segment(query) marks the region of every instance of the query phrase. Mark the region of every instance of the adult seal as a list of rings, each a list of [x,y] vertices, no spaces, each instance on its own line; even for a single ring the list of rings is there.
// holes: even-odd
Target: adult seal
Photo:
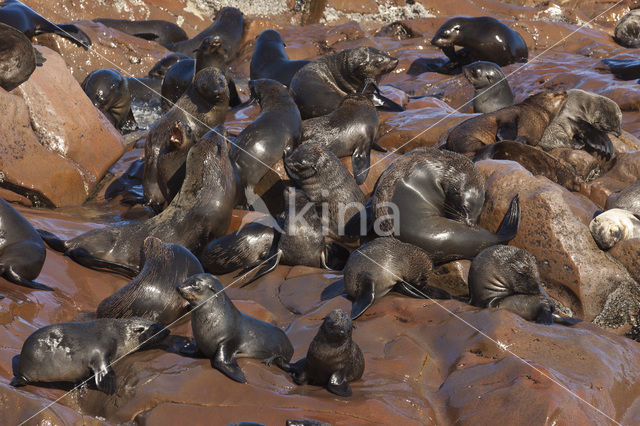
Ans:
[[[264,31],[258,36],[251,60],[250,67],[250,76],[251,80],[263,79],[263,78],[275,80],[288,87],[292,79],[296,72],[311,61],[307,60],[290,60],[285,50],[285,43],[281,35],[277,30],[269,29]]]
[[[0,87],[7,91],[11,91],[27,80],[35,70],[36,66],[41,66],[46,60],[33,46],[28,38],[21,32],[11,26],[0,23],[0,39],[4,41],[0,47],[0,63],[4,64],[0,70]]]
[[[345,397],[352,396],[352,390],[349,383],[360,379],[364,371],[364,359],[361,349],[352,339],[353,324],[348,315],[343,310],[334,310],[325,317],[322,324],[310,345],[305,357],[292,364],[286,365],[282,368],[292,374],[294,382],[299,385],[306,384],[325,386],[329,392]]]
[[[40,233],[49,246],[58,251],[63,252],[77,262],[89,268],[104,269],[132,277],[139,273],[141,265],[141,248],[146,238],[150,236],[156,237],[166,243],[178,244],[198,255],[208,242],[224,234],[230,223],[232,210],[236,201],[237,175],[228,157],[227,144],[223,138],[214,132],[209,132],[190,150],[187,157],[185,181],[179,193],[163,212],[149,219],[135,222],[128,222],[89,231],[65,242],[49,232],[40,230]]]
[[[450,62],[444,65],[442,71],[452,71],[456,68],[477,61],[488,61],[503,66],[519,62],[527,62],[528,56],[528,49],[520,34],[510,28],[495,18],[494,17],[455,17],[448,20],[439,28],[431,41],[432,45],[441,48],[444,54],[449,58]],[[455,51],[455,46],[459,46],[463,48]]]
[[[283,365],[289,362],[293,354],[293,346],[284,332],[275,326],[244,314],[237,309],[224,291],[223,287],[219,280],[210,274],[198,274],[189,278],[178,287],[179,293],[195,308],[192,312],[191,321],[193,334],[199,351],[211,360],[211,365],[231,379],[241,383],[247,383],[245,375],[237,364],[237,358],[244,357],[261,359],[265,364]]]
[[[511,201],[508,209],[496,233],[491,232],[476,225],[485,200],[485,183],[483,178],[470,160],[460,154],[431,148],[421,148],[410,152],[395,160],[381,175],[376,185],[372,200],[372,222],[375,233],[394,237],[404,242],[413,244],[425,250],[436,264],[459,259],[470,259],[487,247],[508,242],[517,234],[520,218],[520,208],[517,194]]]
[[[512,246],[494,246],[484,250],[475,257],[471,264],[469,272],[469,283],[470,303],[474,306],[485,308],[495,308],[506,309],[520,316],[526,320],[549,325],[554,322],[566,325],[573,325],[581,321],[577,318],[563,317],[556,313],[553,303],[542,286],[540,277],[535,257],[523,250]]]
[[[624,47],[631,48],[640,47],[640,9],[634,9],[629,11],[626,15],[624,15],[616,25],[613,38],[615,42]]]
[[[357,184],[361,186],[367,178],[370,166],[370,152],[372,147],[381,151],[387,151],[375,142],[379,126],[379,116],[371,100],[363,94],[356,93],[347,95],[341,102],[338,108],[330,114],[302,121],[302,143],[318,143],[339,157],[351,157],[352,170]]]
[[[0,22],[11,26],[22,32],[26,37],[31,38],[39,34],[48,33],[53,33],[65,38],[82,47],[86,50],[92,44],[90,38],[81,30],[76,26],[72,24],[54,24],[42,16],[26,5],[16,0],[6,0],[0,4]]]
[[[137,318],[119,319],[106,318],[93,321],[63,323],[46,326],[32,333],[23,344],[11,384],[17,387],[32,383],[51,382],[78,382],[91,379],[92,373],[97,389],[109,395],[114,394],[117,387],[115,374],[111,367],[111,363],[138,349],[157,343],[169,334],[169,330],[149,319]]]
[[[352,252],[343,270],[344,278],[335,282],[325,289],[322,294],[323,301],[332,297],[345,290],[347,295],[352,301],[351,319],[354,320],[363,314],[374,302],[392,291],[400,293],[413,298],[426,299],[436,298],[441,299],[447,299],[451,298],[449,293],[441,289],[428,285],[427,282],[433,274],[433,264],[428,254],[418,247],[400,241],[390,237],[380,237],[363,245]]]
[[[636,238],[640,238],[640,219],[630,211],[617,208],[613,208],[602,213],[597,216],[590,222],[589,227],[591,233],[595,241],[602,250],[609,250],[621,241]]]
[[[274,80],[266,79],[250,80],[249,85],[252,98],[256,99],[260,105],[261,111],[257,118],[244,129],[237,137],[230,151],[230,156],[238,171],[243,186],[253,188],[276,162],[291,153],[299,145],[302,129],[300,112],[285,86]]]
[[[197,259],[188,249],[176,244],[165,244],[160,239],[153,237],[147,237],[144,242],[142,249],[142,261],[144,265],[141,271],[134,280],[130,282],[114,294],[100,302],[97,309],[97,317],[125,318],[134,317],[147,318],[164,325],[170,324],[188,311],[188,304],[179,294],[176,289],[188,277],[205,272]]]
[[[495,63],[484,61],[477,61],[462,68],[463,74],[468,81],[474,86],[473,103],[474,112],[479,113],[490,113],[514,104],[514,96],[504,74],[499,66]]]
[[[290,90],[294,99],[300,110],[302,118],[306,119],[328,114],[338,108],[343,98],[352,93],[358,93],[367,87],[373,90],[380,77],[396,68],[399,60],[384,52],[368,46],[353,48],[328,55],[306,65],[297,72],[291,81]],[[367,95],[381,97],[370,91]]]
[[[140,20],[136,21],[120,19],[100,18],[93,21],[133,36],[161,44],[178,43],[189,39],[184,30],[174,23],[162,20]]]
[[[114,69],[101,69],[92,72],[86,77],[81,86],[84,91],[96,108],[100,110],[119,131],[132,131],[137,129],[137,125],[131,109],[131,94],[129,90],[128,79],[123,76],[120,72]]]
[[[451,130],[444,148],[459,153],[472,154],[491,144],[501,140],[513,140],[535,146],[539,143],[547,127],[567,100],[567,92],[541,92],[530,96],[520,103],[494,112],[477,116],[464,121]]]
[[[186,176],[186,159],[189,151],[198,141],[198,139],[189,125],[179,120],[174,123],[170,130],[170,138],[158,154],[157,165],[158,184],[165,199],[169,202],[179,193]]]
[[[2,198],[0,199],[0,276],[15,284],[35,289],[54,291],[51,287],[35,281],[42,269],[46,255],[46,250],[42,240],[34,228],[21,214]]]

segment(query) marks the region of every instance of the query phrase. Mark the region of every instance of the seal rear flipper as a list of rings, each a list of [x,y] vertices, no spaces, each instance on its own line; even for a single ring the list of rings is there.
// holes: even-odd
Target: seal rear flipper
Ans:
[[[331,392],[339,396],[348,397],[352,396],[352,391],[350,386],[343,372],[334,372],[331,376],[327,385],[327,389]]]
[[[378,144],[378,142],[374,142],[371,144],[371,148],[384,153],[389,152],[387,149]]]
[[[247,383],[246,377],[240,368],[235,357],[229,347],[228,342],[222,342],[219,346],[214,358],[211,359],[211,366],[224,374],[231,379],[240,383]]]
[[[54,291],[54,289],[44,284],[34,281],[26,279],[22,277],[13,270],[13,265],[6,268],[0,267],[5,272],[1,275],[9,281],[15,284],[34,289],[50,291]]]
[[[272,271],[276,268],[279,263],[282,256],[282,251],[278,250],[276,254],[271,255],[269,259],[259,271],[250,279],[246,282],[241,285],[241,288],[246,286],[264,275]],[[243,275],[263,263],[263,261],[258,261],[257,263],[246,268],[238,275]]]
[[[114,395],[116,388],[116,377],[114,372],[111,368],[103,354],[95,354],[90,363],[89,366],[94,373],[95,382],[98,389],[108,395]]]
[[[10,385],[14,387],[20,387],[25,386],[30,383],[22,376],[14,376],[10,382]]]
[[[65,241],[60,238],[54,234],[48,231],[40,229],[37,229],[37,231],[44,242],[52,249],[56,251],[64,253],[66,249]]]
[[[554,322],[560,324],[570,326],[572,326],[582,321],[581,319],[573,317],[565,317],[560,315],[556,313],[553,313],[552,317]]]
[[[99,270],[105,270],[114,272],[129,278],[135,277],[139,271],[129,266],[115,262],[111,262],[91,255],[85,248],[76,248],[64,253],[76,262],[88,268]]]
[[[329,269],[338,271],[343,269],[349,257],[350,253],[348,249],[337,243],[333,242],[326,243],[326,265]]]
[[[368,277],[363,277],[363,280],[360,286],[360,293],[357,295],[352,303],[351,319],[354,320],[363,314],[373,303],[375,299],[375,290],[373,281]]]
[[[390,112],[400,112],[405,111],[405,108],[388,98],[379,93],[371,93],[371,99],[375,107],[380,110]]]
[[[411,284],[404,281],[396,283],[392,290],[410,297],[422,299],[451,299],[451,295],[446,291],[429,285],[425,285],[421,290]]]
[[[284,362],[280,364],[275,364],[279,367],[284,371],[288,373],[297,374],[303,372],[306,361],[306,357],[304,357],[299,360],[293,363]]]
[[[511,201],[508,209],[497,231],[497,235],[501,238],[502,242],[506,243],[515,237],[518,231],[521,215],[519,200],[519,195],[516,194]]]
[[[609,161],[615,153],[615,150],[611,141],[607,133],[598,130],[586,122],[580,122],[583,136],[582,140],[587,146],[603,156]]]
[[[334,282],[328,286],[322,291],[321,296],[321,301],[329,300],[339,296],[342,296],[346,297],[345,289],[344,284],[344,279],[341,279]]]
[[[46,58],[36,49],[34,47],[34,51],[36,59],[36,66],[41,66],[46,62]]]
[[[364,152],[360,152],[357,150],[354,151],[351,158],[352,160],[352,167],[353,175],[355,180],[358,185],[362,185],[365,181],[368,175],[370,167],[370,151],[366,148]]]

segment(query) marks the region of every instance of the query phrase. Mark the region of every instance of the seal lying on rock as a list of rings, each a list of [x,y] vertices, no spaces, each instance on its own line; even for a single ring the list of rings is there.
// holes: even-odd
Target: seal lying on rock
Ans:
[[[161,44],[166,44],[179,42],[189,40],[184,30],[174,23],[162,20],[130,20],[118,19],[100,18],[98,19],[93,19],[93,21],[133,36]]]
[[[36,66],[41,66],[46,60],[33,46],[28,38],[21,32],[11,26],[0,23],[0,39],[3,43],[0,49],[0,62],[2,66],[0,69],[0,86],[7,91],[11,91],[27,80],[35,70]]]
[[[348,315],[342,310],[334,310],[327,315],[310,345],[306,356],[295,363],[281,366],[284,370],[291,373],[297,385],[310,384],[324,386],[331,392],[337,395],[347,397],[353,395],[349,382],[355,381],[361,378],[364,371],[364,357],[359,347],[352,339],[352,333],[353,327],[352,322]]]
[[[452,297],[445,291],[426,284],[433,272],[433,264],[427,253],[418,247],[402,242],[390,237],[381,237],[363,245],[352,252],[343,270],[344,278],[332,284],[323,291],[322,296],[323,301],[330,298],[345,290],[352,303],[351,319],[355,320],[367,310],[375,301],[393,290],[413,298],[431,299],[429,298],[448,299]]]
[[[263,78],[275,80],[288,87],[296,71],[312,61],[306,60],[290,60],[284,48],[285,44],[279,32],[273,29],[269,29],[264,31],[258,36],[252,56],[250,66],[250,76],[251,80],[263,79]]]
[[[197,346],[201,353],[211,359],[211,365],[230,378],[241,383],[247,382],[244,374],[236,362],[238,357],[258,358],[268,365],[275,362],[277,366],[287,364],[293,355],[293,346],[284,332],[277,327],[241,313],[226,294],[220,280],[209,274],[198,274],[187,279],[178,287],[178,291],[194,308],[191,315],[192,330]]]
[[[623,190],[612,193],[608,198],[605,205],[605,210],[616,209],[622,209],[630,212],[639,217],[640,217],[640,178],[632,184],[623,189]]]
[[[601,249],[607,250],[615,246],[618,242],[634,238],[640,238],[640,218],[629,211],[617,208],[613,208],[602,213],[595,217],[590,223],[589,228],[594,239]]]
[[[477,61],[462,68],[464,77],[474,86],[473,103],[474,112],[479,113],[490,113],[514,104],[514,96],[504,74],[499,66],[495,63],[484,61]]]
[[[92,372],[98,389],[109,395],[114,394],[117,386],[115,374],[111,367],[112,363],[132,352],[158,342],[169,334],[169,330],[149,319],[137,318],[118,319],[112,318],[104,318],[93,321],[61,323],[43,327],[31,334],[24,342],[11,383],[15,387],[40,382],[78,382],[85,379],[90,380],[88,376]]]
[[[563,317],[554,312],[555,308],[551,300],[542,286],[535,257],[525,251],[515,247],[502,245],[487,248],[477,255],[471,263],[468,280],[471,305],[484,308],[495,307],[508,310],[519,315],[529,321],[534,321],[544,324],[551,324],[555,322],[567,325],[573,325],[581,320],[575,318]]]
[[[134,131],[138,127],[131,109],[131,96],[128,84],[128,79],[123,76],[120,72],[114,69],[100,69],[89,74],[81,84],[82,88],[92,102],[94,106],[100,110],[118,130],[125,131]]]

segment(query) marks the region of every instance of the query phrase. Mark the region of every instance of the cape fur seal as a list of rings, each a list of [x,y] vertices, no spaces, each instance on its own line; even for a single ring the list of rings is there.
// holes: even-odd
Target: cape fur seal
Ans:
[[[64,242],[48,231],[40,231],[41,236],[53,249],[64,253],[83,266],[96,269],[105,269],[132,277],[138,274],[141,266],[141,248],[145,239],[149,236],[154,236],[167,243],[179,244],[197,255],[207,242],[224,234],[230,223],[232,210],[235,204],[238,181],[237,176],[228,157],[227,144],[223,138],[214,132],[209,132],[188,152],[186,164],[186,178],[179,193],[163,212],[152,218],[135,222],[128,222],[90,231]]]
[[[554,322],[572,326],[581,320],[576,318],[563,317],[554,312],[555,308],[550,298],[542,286],[535,257],[525,251],[515,247],[502,245],[487,248],[477,255],[471,263],[468,280],[471,305],[484,308],[493,307],[509,310],[527,320],[550,325]]]
[[[352,300],[351,319],[355,320],[361,315],[378,299],[384,296],[392,290],[414,298],[428,299],[432,298],[445,299],[451,298],[450,294],[444,290],[428,285],[427,282],[433,273],[433,264],[428,254],[418,247],[405,243],[390,237],[380,237],[363,245],[352,252],[343,270],[344,278],[335,282],[325,289],[322,294],[323,300],[333,297],[338,292],[346,291],[347,296]]]
[[[131,109],[131,96],[127,79],[118,71],[114,69],[100,69],[90,73],[81,84],[82,89],[92,102],[94,106],[100,110],[118,130],[125,131],[135,131],[138,127]]]
[[[174,23],[162,20],[128,20],[120,19],[100,18],[98,19],[93,19],[93,21],[133,36],[161,44],[166,44],[179,42],[189,40],[184,30]]]
[[[7,91],[11,91],[27,80],[35,70],[36,66],[41,66],[46,60],[33,46],[28,38],[21,32],[11,26],[0,23],[0,38],[2,41],[0,48],[0,62],[2,66],[0,69],[0,87]]]
[[[251,80],[255,80],[264,78],[275,80],[288,87],[296,71],[312,61],[306,60],[290,60],[284,48],[285,44],[279,32],[273,29],[269,29],[264,31],[258,36],[251,59],[250,68],[250,76]]]
[[[167,326],[188,311],[188,304],[179,294],[176,289],[188,277],[205,272],[197,259],[188,249],[176,244],[165,244],[160,239],[153,237],[147,237],[143,243],[141,259],[144,265],[136,278],[112,295],[100,302],[96,311],[98,318],[110,317],[115,318],[141,317],[150,319]]]
[[[514,104],[514,96],[504,74],[499,66],[495,63],[484,61],[477,61],[462,68],[463,74],[468,81],[474,86],[473,103],[474,112],[479,113],[490,113]]]
[[[169,330],[149,319],[138,318],[116,319],[111,317],[87,322],[73,322],[56,324],[43,327],[31,334],[24,342],[11,384],[16,387],[39,382],[78,382],[88,378],[92,372],[96,386],[99,390],[109,395],[114,394],[117,386],[115,373],[111,367],[111,363],[134,351],[158,342],[169,334]]]
[[[324,318],[323,322],[309,347],[306,357],[294,363],[282,366],[284,370],[291,373],[296,384],[300,385],[309,383],[315,385],[324,386],[331,392],[339,396],[348,397],[353,394],[349,382],[355,381],[361,378],[364,371],[364,357],[359,347],[352,339],[353,324],[348,315],[343,311],[338,309],[331,312]]]
[[[261,359],[267,365],[274,363],[281,365],[288,363],[293,355],[293,346],[284,332],[276,326],[256,319],[240,312],[226,294],[222,285],[217,278],[209,274],[198,274],[187,279],[178,287],[178,291],[194,308],[191,314],[191,325],[196,344],[201,353],[210,358],[212,367],[218,370],[233,380],[244,384],[248,381],[237,363],[237,358],[242,357]]]
[[[5,0],[0,5],[0,23],[4,23],[17,29],[30,39],[38,34],[49,33],[53,33],[65,38],[82,47],[86,50],[92,44],[90,38],[81,30],[76,25],[70,24],[54,24],[23,3],[17,0]]]
[[[179,120],[174,123],[170,130],[170,137],[166,144],[162,147],[158,155],[157,164],[157,168],[158,184],[165,199],[170,203],[180,190],[184,181],[186,174],[186,158],[191,147],[197,143],[198,139],[189,125]]]
[[[613,208],[602,213],[593,218],[589,225],[589,228],[594,239],[598,245],[603,250],[608,250],[617,244],[618,242],[634,238],[640,238],[640,218],[629,211],[617,208]]]
[[[625,15],[624,15],[616,25],[614,30],[614,34],[613,38],[615,42],[624,47],[631,48],[640,47],[640,9],[632,9]]]
[[[351,93],[361,92],[366,88],[371,89],[366,95],[373,96],[374,84],[378,82],[381,76],[390,72],[397,67],[398,60],[384,52],[368,46],[363,46],[352,49],[348,49],[322,57],[304,66],[296,73],[291,81],[290,88],[292,96],[299,108],[302,118],[306,119],[328,114],[337,109],[344,97]]]
[[[608,198],[605,205],[605,209],[608,210],[616,208],[626,210],[639,217],[640,217],[640,178],[632,184],[623,189],[623,190],[612,193]]]
[[[451,130],[444,148],[459,153],[474,153],[486,146],[500,140],[513,140],[535,146],[539,143],[548,125],[558,113],[568,97],[565,91],[559,92],[541,92],[530,96],[520,103],[494,112],[474,117],[464,121]]]

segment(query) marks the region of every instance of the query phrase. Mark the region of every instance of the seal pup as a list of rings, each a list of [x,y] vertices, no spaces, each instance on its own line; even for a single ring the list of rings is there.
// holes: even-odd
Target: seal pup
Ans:
[[[476,224],[484,203],[485,193],[485,180],[469,159],[457,153],[431,148],[421,148],[412,151],[395,160],[381,175],[376,185],[372,199],[372,222],[375,233],[381,236],[393,236],[404,242],[413,244],[425,250],[436,264],[462,259],[471,259],[486,247],[506,243],[516,236],[520,220],[520,209],[517,195],[512,199],[496,233],[480,228]]]
[[[640,217],[640,178],[632,184],[623,189],[623,190],[612,193],[608,198],[605,205],[605,210],[616,209],[622,209],[630,212],[639,217]]]
[[[82,89],[92,102],[94,106],[100,110],[119,131],[135,131],[138,127],[131,109],[131,95],[129,90],[128,81],[120,72],[114,69],[100,69],[90,73],[81,84]]]
[[[169,330],[149,319],[137,318],[118,319],[112,318],[102,318],[94,321],[61,323],[46,326],[35,331],[24,341],[11,385],[17,387],[32,383],[49,382],[78,382],[90,378],[90,372],[94,376],[96,387],[101,391],[109,395],[114,394],[117,386],[116,376],[110,365],[130,353],[158,342],[169,334]]]
[[[201,353],[210,358],[212,367],[239,383],[247,383],[245,376],[237,363],[237,358],[244,357],[261,359],[268,366],[275,362],[279,366],[289,362],[293,354],[293,346],[284,332],[276,326],[256,319],[240,312],[226,294],[222,285],[217,278],[209,274],[198,274],[187,279],[177,288],[180,295],[186,299],[193,308],[191,315],[191,325],[196,344]]]
[[[520,316],[526,320],[548,325],[554,322],[567,325],[575,325],[580,319],[561,316],[554,312],[555,308],[550,298],[542,286],[540,277],[535,257],[523,250],[516,247],[501,245],[486,248],[475,257],[470,266],[468,281],[471,305],[483,308],[497,308],[506,309]]]
[[[179,42],[189,40],[185,31],[175,23],[162,20],[132,20],[101,18],[93,19],[93,21],[133,36],[161,44],[166,44]]]
[[[223,46],[223,50],[228,53],[229,59],[233,59],[236,55],[241,43],[244,31],[244,18],[243,14],[239,9],[232,7],[224,7],[218,11],[212,24],[200,33],[191,39],[179,42],[164,44],[164,47],[171,51],[181,53],[193,58],[195,52],[202,42],[203,39],[209,36],[217,36],[222,40]]]
[[[575,149],[580,149],[586,147],[596,151],[609,159],[616,153],[607,133],[612,133],[620,137],[621,131],[622,113],[617,103],[606,97],[578,89],[567,90],[567,99],[563,106],[551,121],[544,132],[538,144],[542,149],[549,150],[559,147],[567,147]]]
[[[49,33],[56,34],[71,41],[87,50],[92,43],[89,37],[75,25],[71,24],[54,24],[23,3],[17,0],[5,0],[0,5],[0,23],[4,23],[17,29],[23,33],[26,37],[31,38],[38,34]]]
[[[306,60],[290,60],[285,50],[285,43],[281,35],[277,30],[269,29],[264,31],[258,36],[251,59],[250,68],[250,79],[255,80],[264,78],[275,80],[288,87],[296,71],[312,61]]]
[[[461,66],[477,61],[488,61],[503,66],[518,62],[528,62],[528,49],[521,35],[493,17],[483,16],[485,17],[454,17],[446,21],[436,32],[431,41],[432,45],[441,48],[444,54],[449,58],[450,62],[441,67],[440,72],[450,73]],[[460,46],[463,48],[456,51],[454,46]]]
[[[291,94],[299,108],[302,118],[306,119],[328,114],[338,108],[343,98],[348,94],[360,92],[367,86],[374,88],[370,83],[377,84],[381,76],[390,72],[397,67],[398,60],[384,52],[369,46],[363,46],[344,50],[320,58],[304,66],[296,73],[291,81],[290,88]],[[378,93],[378,102],[375,106],[382,106],[385,102]],[[372,91],[368,95],[373,96],[372,100],[377,101]],[[399,106],[384,97],[389,102]]]
[[[299,145],[301,134],[301,119],[299,111],[295,103],[289,94],[286,87],[277,81],[268,79],[250,80],[249,85],[252,98],[256,99],[261,107],[261,111],[257,118],[239,134],[230,150],[230,157],[238,171],[243,187],[247,186],[253,188],[276,162],[292,152]]]
[[[375,142],[379,126],[379,116],[371,100],[363,94],[356,93],[347,95],[341,102],[339,107],[330,114],[302,121],[302,143],[318,143],[339,157],[351,157],[353,174],[357,184],[361,186],[367,178],[370,166],[370,151],[372,147],[380,151],[387,152]]]
[[[418,247],[400,241],[390,237],[381,237],[368,242],[352,252],[343,270],[344,278],[335,282],[326,288],[322,294],[322,301],[330,298],[345,290],[347,295],[352,301],[351,319],[355,320],[360,316],[377,300],[384,296],[392,290],[413,298],[428,299],[434,298],[443,299],[451,299],[450,294],[444,290],[428,285],[427,282],[433,273],[433,264],[428,254]]]
[[[317,143],[308,143],[300,146],[290,155],[286,157],[284,162],[287,173],[298,187],[302,189],[316,206],[322,209],[322,218],[330,236],[337,239],[344,238],[344,225],[363,208],[366,202],[366,198],[351,175],[340,161],[337,156]]]
[[[228,108],[229,94],[226,79],[221,71],[213,67],[204,69],[197,73],[188,89],[180,98],[173,107],[156,122],[150,130],[144,146],[145,162],[143,184],[145,203],[155,211],[159,212],[166,201],[158,184],[157,169],[157,163],[160,153],[170,142],[172,136],[171,129],[177,121],[181,121],[190,127],[194,135],[198,139],[208,131],[223,122]]]
[[[521,103],[501,109],[497,111],[473,117],[462,122],[452,129],[443,148],[460,153],[473,153],[499,140],[513,140],[535,146],[539,143],[548,125],[560,110],[568,97],[565,91],[559,92],[541,92],[530,96]]]
[[[484,61],[477,61],[462,68],[463,76],[474,86],[473,103],[474,112],[479,113],[490,113],[514,104],[514,96],[504,74],[499,66],[495,63]]]
[[[0,276],[13,283],[33,289],[54,291],[51,287],[35,281],[42,269],[46,255],[46,250],[43,242],[35,229],[19,212],[3,199],[0,199]]]
[[[141,265],[141,248],[147,236],[154,236],[166,243],[179,244],[197,255],[208,242],[224,234],[230,223],[233,208],[235,204],[238,181],[237,175],[228,157],[227,142],[219,135],[211,130],[187,154],[186,177],[179,193],[164,211],[156,216],[142,221],[127,222],[89,231],[64,242],[51,233],[43,230],[39,231],[46,243],[53,249],[64,253],[75,261],[89,268],[109,270],[132,278],[139,273]]]
[[[615,27],[613,38],[615,42],[624,47],[631,48],[640,47],[640,9],[632,9],[619,20]]]
[[[41,66],[46,60],[33,46],[28,38],[21,32],[11,26],[0,23],[0,38],[3,42],[0,48],[0,62],[3,66],[0,69],[0,86],[7,91],[11,91],[27,80],[34,71],[37,66]]]
[[[205,272],[197,259],[188,249],[176,244],[165,244],[160,239],[153,237],[147,237],[144,241],[142,249],[142,258],[143,266],[141,271],[134,280],[130,282],[118,291],[105,299],[99,304],[96,312],[98,318],[110,317],[115,318],[141,317],[150,319],[164,325],[168,325],[187,312],[188,304],[179,294],[176,289],[188,277]]]
[[[603,250],[609,250],[619,242],[622,241],[635,238],[640,238],[640,218],[629,211],[617,208],[613,208],[602,213],[593,218],[589,225],[590,232],[598,246]]]
[[[294,363],[282,366],[284,370],[292,374],[294,382],[299,385],[308,384],[323,386],[330,392],[340,396],[347,397],[352,396],[352,390],[349,383],[360,379],[364,371],[364,359],[361,349],[352,339],[352,332],[353,326],[352,321],[344,311],[339,309],[330,312],[324,319],[316,335],[310,345],[305,357]]]

